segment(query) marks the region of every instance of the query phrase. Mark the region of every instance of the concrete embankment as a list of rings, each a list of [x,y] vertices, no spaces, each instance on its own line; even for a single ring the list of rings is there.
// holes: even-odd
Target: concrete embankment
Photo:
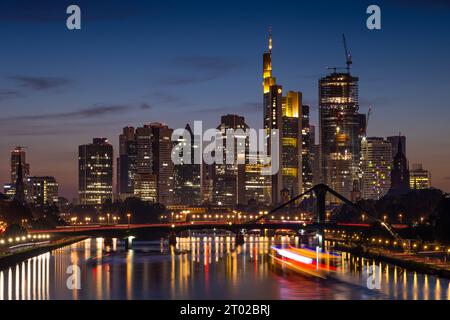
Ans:
[[[386,253],[383,253],[371,250],[370,248],[356,247],[349,246],[341,244],[336,244],[334,248],[341,251],[348,252],[355,255],[366,258],[372,259],[379,262],[384,262],[404,268],[408,270],[440,277],[450,278],[450,270],[433,264],[410,260],[404,259],[400,257],[396,256],[390,256]]]
[[[85,236],[79,236],[75,237],[69,237],[56,240],[40,245],[33,247],[28,248],[18,251],[11,253],[7,253],[3,255],[0,254],[0,269],[4,269],[11,266],[28,259],[50,251],[72,244],[83,240],[89,237]]]

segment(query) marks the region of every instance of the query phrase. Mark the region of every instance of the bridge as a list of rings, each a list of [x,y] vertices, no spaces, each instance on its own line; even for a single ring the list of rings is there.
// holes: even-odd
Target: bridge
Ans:
[[[169,233],[174,239],[175,233],[187,230],[216,229],[228,230],[235,233],[237,242],[243,241],[242,230],[263,229],[288,229],[297,231],[300,229],[317,230],[319,234],[323,234],[323,230],[327,228],[344,229],[358,231],[370,228],[378,225],[385,229],[396,239],[401,240],[399,237],[388,224],[374,217],[364,210],[359,206],[324,184],[319,184],[305,192],[292,198],[288,201],[274,208],[268,212],[254,219],[241,222],[219,221],[208,221],[161,223],[135,224],[102,225],[80,226],[70,226],[47,230],[33,230],[29,233],[41,233],[56,234],[61,236],[74,235],[81,235],[101,237],[116,237],[125,238],[130,236],[147,235],[151,234],[165,236]],[[307,196],[312,194],[316,200],[315,213],[315,220],[312,224],[299,221],[274,221],[268,218],[286,207]],[[352,208],[359,214],[363,214],[372,222],[371,224],[343,223],[332,223],[326,221],[326,196],[328,192]]]

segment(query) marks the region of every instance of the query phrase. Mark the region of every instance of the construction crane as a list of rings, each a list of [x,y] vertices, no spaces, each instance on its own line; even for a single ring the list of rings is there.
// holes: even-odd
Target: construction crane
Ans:
[[[326,68],[329,70],[333,70],[333,73],[336,73],[337,70],[346,70],[349,75],[352,63],[352,58],[351,54],[348,49],[346,41],[345,34],[342,34],[343,39],[343,43],[345,52],[346,60],[346,67],[330,67]]]
[[[346,63],[347,67],[346,68],[348,73],[350,73],[350,71],[352,63],[352,58],[350,52],[348,50],[346,41],[345,34],[342,34],[343,39],[344,51],[345,49]]]
[[[366,118],[366,122],[364,135],[367,137],[367,131],[369,123],[370,116],[372,112],[372,108],[370,105],[369,107]]]

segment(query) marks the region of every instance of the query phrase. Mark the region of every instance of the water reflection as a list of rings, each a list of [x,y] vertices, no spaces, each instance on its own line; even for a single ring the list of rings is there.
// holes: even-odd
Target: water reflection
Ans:
[[[283,237],[278,239],[254,236],[248,237],[245,246],[236,246],[233,237],[226,235],[179,238],[176,247],[171,247],[161,241],[148,242],[134,241],[132,249],[126,250],[123,242],[116,239],[90,239],[34,257],[9,268],[0,271],[0,300],[83,299],[450,299],[450,284],[448,280],[406,271],[401,268],[344,253],[331,251],[329,242],[326,249],[338,256],[331,259],[322,258],[320,262],[327,271],[326,280],[300,274],[277,264],[270,254],[274,242],[282,246],[295,245],[300,248],[305,246],[296,238]],[[381,269],[380,290],[367,289],[367,272],[368,267],[377,267]],[[81,289],[67,286],[70,275],[81,280]],[[74,265],[79,267],[68,273],[68,267]]]

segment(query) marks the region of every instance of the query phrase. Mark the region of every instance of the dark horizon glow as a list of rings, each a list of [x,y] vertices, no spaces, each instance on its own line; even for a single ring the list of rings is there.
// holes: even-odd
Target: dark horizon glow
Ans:
[[[365,113],[370,105],[373,111],[367,135],[384,137],[401,133],[407,136],[407,156],[410,164],[419,163],[432,172],[432,185],[450,192],[450,125],[449,91],[450,51],[450,4],[445,1],[376,1],[382,11],[382,31],[371,31],[366,28],[366,11],[369,1],[328,1],[314,4],[298,1],[96,1],[76,0],[46,1],[4,0],[0,5],[0,37],[2,44],[0,82],[0,184],[9,183],[10,151],[16,145],[28,146],[27,161],[31,164],[31,175],[53,175],[60,184],[60,194],[71,199],[77,196],[78,177],[77,158],[78,145],[91,142],[93,137],[108,137],[117,150],[118,136],[125,125],[137,126],[150,122],[163,122],[174,128],[184,127],[187,121],[204,120],[204,128],[217,126],[223,114],[234,113],[244,116],[251,127],[262,128],[262,54],[266,48],[268,27],[272,26],[274,39],[273,56],[273,73],[284,90],[303,91],[304,103],[311,105],[312,123],[317,125],[317,82],[330,66],[342,66],[346,63],[340,35],[345,32],[354,63],[352,73],[360,78],[360,111]],[[78,4],[82,10],[82,31],[67,31],[65,9],[70,4]]]

